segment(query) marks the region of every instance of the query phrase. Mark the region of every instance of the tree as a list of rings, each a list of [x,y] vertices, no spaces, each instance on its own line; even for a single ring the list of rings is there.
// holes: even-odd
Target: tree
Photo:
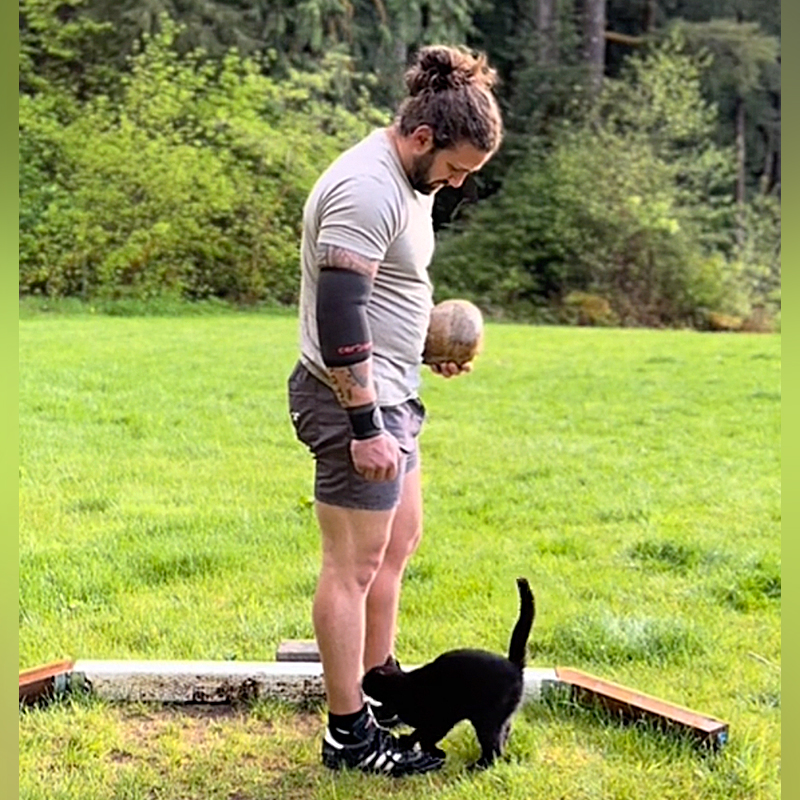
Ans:
[[[735,19],[740,22],[757,22],[768,35],[780,36],[781,28],[781,0],[658,0],[661,12],[662,25],[673,19],[682,19],[692,22],[704,22],[714,19]]]
[[[580,0],[583,36],[582,51],[583,58],[589,72],[589,84],[592,95],[596,96],[600,90],[605,68],[606,0]]]
[[[701,94],[702,60],[683,53],[681,41],[674,35],[653,50],[630,59],[628,69],[620,79],[606,79],[587,122],[563,126],[550,145],[532,149],[514,164],[499,193],[466,215],[468,220],[456,226],[460,233],[443,237],[433,265],[436,284],[444,294],[472,297],[485,306],[541,315],[543,307],[558,308],[575,289],[607,298],[619,318],[628,324],[668,324],[692,320],[701,307],[739,309],[743,291],[727,260],[731,202],[729,187],[732,161],[711,139],[716,114]]]
[[[69,90],[70,94],[81,98],[100,91],[109,91],[117,78],[109,66],[111,55],[111,36],[112,26],[108,23],[94,21],[85,14],[87,0],[19,0],[19,88],[21,93],[31,94],[56,88]]]
[[[716,64],[715,76],[721,86],[733,89],[735,100],[735,141],[737,165],[735,196],[738,204],[744,204],[746,197],[746,111],[748,97],[761,89],[764,65],[775,64],[779,53],[779,46],[776,38],[762,33],[757,23],[739,22],[732,20],[719,19],[704,23],[681,23],[682,28],[689,41],[697,47],[705,48],[713,54]]]
[[[554,67],[558,62],[558,14],[556,0],[537,0],[536,7],[536,26],[539,42],[539,64],[544,67]]]
[[[182,24],[182,31],[176,44],[181,52],[201,47],[213,58],[219,58],[233,46],[244,55],[270,55],[264,63],[273,75],[285,76],[289,68],[316,69],[325,55],[335,51],[353,58],[355,71],[374,74],[378,99],[390,105],[402,89],[401,77],[410,53],[420,45],[438,42],[463,43],[473,26],[473,16],[482,5],[482,0],[349,0],[345,2],[324,0],[87,0],[89,10],[95,19],[113,22],[121,55],[129,55],[142,34],[157,34],[163,13]]]

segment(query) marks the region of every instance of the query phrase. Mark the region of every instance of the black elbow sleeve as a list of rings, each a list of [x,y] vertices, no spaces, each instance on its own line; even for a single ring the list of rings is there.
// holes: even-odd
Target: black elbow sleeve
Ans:
[[[372,343],[366,310],[371,291],[371,280],[367,277],[349,269],[321,268],[318,285],[316,311],[318,333],[323,361],[327,367],[341,367],[364,361],[372,354]]]

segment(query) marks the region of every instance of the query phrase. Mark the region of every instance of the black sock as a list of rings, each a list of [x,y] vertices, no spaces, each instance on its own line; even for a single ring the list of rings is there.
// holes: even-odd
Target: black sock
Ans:
[[[338,715],[328,712],[328,727],[335,739],[342,744],[355,744],[364,740],[364,719],[367,713],[367,703],[361,709],[354,713],[343,715]]]

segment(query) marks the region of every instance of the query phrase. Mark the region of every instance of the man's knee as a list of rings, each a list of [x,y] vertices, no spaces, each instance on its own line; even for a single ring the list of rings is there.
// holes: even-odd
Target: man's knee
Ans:
[[[359,511],[318,503],[317,513],[323,540],[323,572],[333,583],[349,593],[353,592],[364,593],[368,591],[382,565],[392,538],[395,511],[379,512]]]
[[[398,569],[402,569],[417,549],[420,543],[422,536],[422,527],[420,526],[407,533],[404,537],[392,542],[387,551],[386,560],[389,564],[393,565]]]
[[[367,593],[373,582],[383,562],[384,550],[379,554],[375,554],[366,558],[357,564],[353,576],[356,590],[362,593]]]
[[[367,547],[363,543],[354,550],[346,553],[336,552],[328,552],[323,558],[323,574],[347,592],[366,593],[372,584],[386,557],[389,538],[388,533],[384,540],[375,540]]]
[[[421,541],[423,530],[422,514],[405,514],[402,518],[397,520],[392,530],[390,541],[385,554],[385,565],[401,571],[408,560],[418,548]]]

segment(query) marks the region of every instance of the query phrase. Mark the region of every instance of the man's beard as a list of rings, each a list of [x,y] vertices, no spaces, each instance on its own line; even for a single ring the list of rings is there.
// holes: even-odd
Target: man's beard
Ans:
[[[445,180],[433,182],[429,180],[431,167],[435,156],[435,149],[426,154],[415,157],[411,166],[411,171],[408,176],[410,184],[416,191],[426,195],[430,194],[437,190],[447,183]]]

